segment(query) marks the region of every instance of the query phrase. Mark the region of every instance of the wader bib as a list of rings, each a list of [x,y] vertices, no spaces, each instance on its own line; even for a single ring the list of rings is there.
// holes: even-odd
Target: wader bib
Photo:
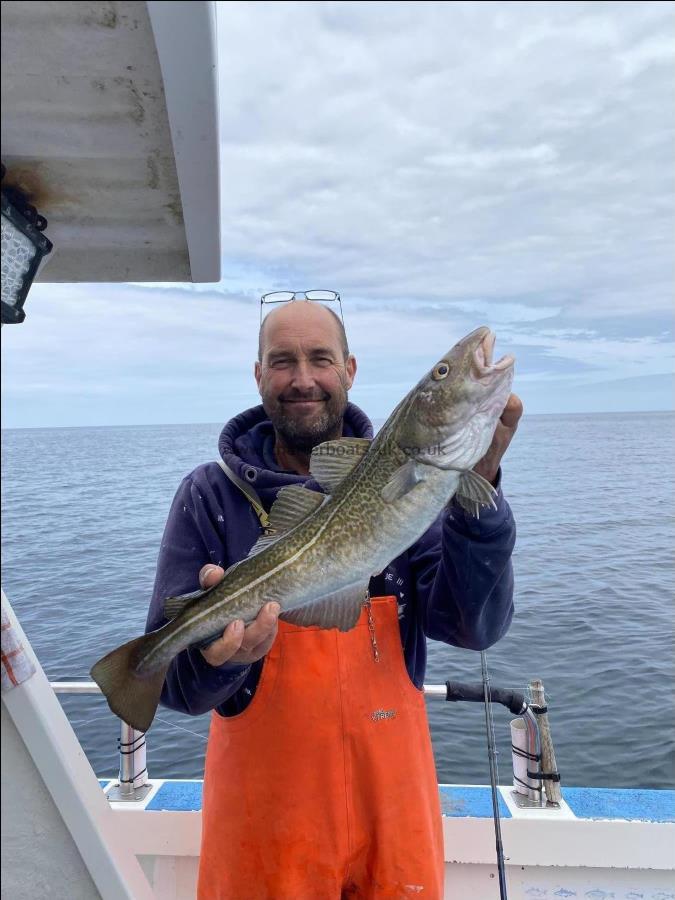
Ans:
[[[415,898],[419,900],[441,900],[443,893],[443,840],[437,781],[423,695],[410,681],[402,652],[396,597],[375,597],[364,607],[357,625],[349,632],[294,626],[279,620],[279,633],[265,660],[255,694],[246,710],[231,718],[212,713],[204,780],[203,828],[198,891],[198,900],[339,900],[343,898]]]

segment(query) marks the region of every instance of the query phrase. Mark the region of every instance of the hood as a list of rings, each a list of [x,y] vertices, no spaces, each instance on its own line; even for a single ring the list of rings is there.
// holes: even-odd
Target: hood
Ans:
[[[308,488],[319,489],[318,484],[310,477],[289,472],[278,465],[274,455],[274,429],[261,404],[243,412],[232,419],[224,426],[219,439],[219,452],[224,462],[240,477],[251,485],[268,509],[281,487],[293,484],[305,484]],[[352,403],[348,403],[344,416],[343,437],[359,437],[373,439],[373,428],[371,422],[362,410]]]

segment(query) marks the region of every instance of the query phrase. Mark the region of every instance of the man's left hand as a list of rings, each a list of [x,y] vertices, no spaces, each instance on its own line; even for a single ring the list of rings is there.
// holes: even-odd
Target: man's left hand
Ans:
[[[496,481],[502,457],[506,451],[514,435],[523,412],[523,404],[517,395],[510,394],[497,426],[490,446],[486,454],[473,469],[492,484]]]

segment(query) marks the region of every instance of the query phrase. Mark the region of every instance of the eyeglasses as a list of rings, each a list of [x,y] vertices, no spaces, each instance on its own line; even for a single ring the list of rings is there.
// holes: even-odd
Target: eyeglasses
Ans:
[[[283,303],[291,302],[297,300],[302,300],[322,302],[337,302],[339,306],[340,316],[343,326],[344,324],[340,294],[334,291],[322,290],[312,290],[303,292],[280,291],[272,292],[265,294],[261,297],[260,316],[260,322],[262,325],[263,315],[263,307],[268,304]]]

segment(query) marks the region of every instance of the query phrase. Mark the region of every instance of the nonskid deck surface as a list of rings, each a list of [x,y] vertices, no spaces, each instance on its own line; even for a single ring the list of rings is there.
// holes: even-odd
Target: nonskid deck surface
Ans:
[[[563,798],[568,808],[566,819],[635,821],[669,823],[675,823],[675,790],[589,788],[579,787],[563,788]],[[153,789],[144,800],[131,806],[149,811],[200,811],[202,807],[202,794],[203,782],[199,780],[175,780],[153,781]],[[441,784],[439,788],[442,815],[446,817],[465,818],[492,818],[491,789],[486,786],[464,786]],[[500,815],[506,819],[518,816],[519,810],[512,811],[500,795]],[[116,783],[113,779],[99,779],[104,792]],[[551,810],[536,811],[542,815]]]

